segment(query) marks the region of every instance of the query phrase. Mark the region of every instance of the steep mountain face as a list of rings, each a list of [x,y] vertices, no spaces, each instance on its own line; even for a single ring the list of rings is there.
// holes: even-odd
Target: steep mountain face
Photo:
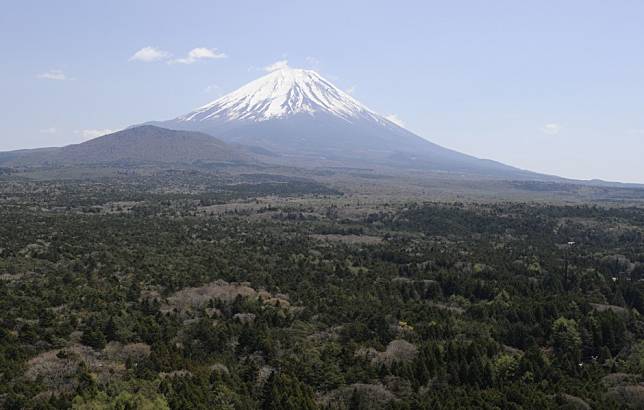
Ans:
[[[166,128],[201,131],[230,142],[264,148],[287,157],[314,160],[332,160],[349,165],[377,164],[402,168],[414,168],[447,172],[483,174],[501,176],[530,177],[536,175],[492,161],[480,159],[450,150],[430,142],[397,125],[371,110],[315,72],[310,70],[288,68],[275,71],[244,86],[237,90],[187,114],[168,121],[152,123]]]
[[[0,156],[0,164],[10,166],[49,165],[63,165],[117,163],[192,163],[197,161],[208,162],[244,162],[249,160],[249,156],[241,150],[209,135],[196,132],[171,130],[149,125],[131,128],[96,138],[89,141],[60,148],[50,148],[46,149],[17,151]]]

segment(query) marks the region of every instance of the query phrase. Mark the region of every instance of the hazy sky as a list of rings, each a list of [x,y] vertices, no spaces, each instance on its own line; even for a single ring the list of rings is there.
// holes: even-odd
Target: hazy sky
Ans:
[[[4,1],[0,15],[0,150],[62,145],[81,141],[140,122],[172,118],[185,113],[264,74],[263,67],[284,59],[290,66],[313,68],[374,110],[384,115],[395,115],[407,128],[437,143],[476,156],[495,159],[522,168],[574,178],[644,182],[644,1],[543,0],[507,1],[235,1]]]

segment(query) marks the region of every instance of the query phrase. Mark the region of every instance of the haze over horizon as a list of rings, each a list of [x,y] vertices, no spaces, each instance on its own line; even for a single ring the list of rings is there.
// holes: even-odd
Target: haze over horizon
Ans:
[[[0,151],[77,143],[136,123],[174,118],[234,90],[273,69],[287,65],[314,69],[370,108],[437,144],[482,158],[489,158],[524,169],[572,178],[644,183],[641,155],[644,150],[644,80],[644,53],[639,42],[643,35],[644,5],[620,0],[608,8],[600,2],[534,2],[520,5],[506,0],[464,6],[408,1],[394,7],[378,2],[302,4],[296,2],[228,4],[150,2],[97,4],[78,2],[63,4],[27,2],[5,5],[0,23],[7,35],[0,37],[0,50],[3,55],[0,108],[5,115],[0,130]]]

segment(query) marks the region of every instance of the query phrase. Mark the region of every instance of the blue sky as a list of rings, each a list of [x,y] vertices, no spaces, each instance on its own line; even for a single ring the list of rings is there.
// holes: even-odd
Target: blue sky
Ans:
[[[105,130],[115,130],[144,121],[171,118],[185,113],[264,74],[263,67],[283,59],[291,66],[312,68],[382,115],[394,115],[414,132],[437,143],[476,156],[494,159],[523,168],[574,178],[644,182],[644,2],[634,0],[498,1],[243,1],[26,1],[5,1],[0,16],[0,113],[0,150],[62,145],[86,140]],[[144,52],[133,59],[136,52],[149,46],[156,50]]]

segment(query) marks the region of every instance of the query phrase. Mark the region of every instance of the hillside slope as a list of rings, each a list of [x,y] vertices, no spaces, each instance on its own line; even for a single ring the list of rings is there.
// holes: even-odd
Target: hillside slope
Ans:
[[[43,150],[26,150],[9,153],[0,156],[0,164],[7,166],[95,164],[114,163],[143,163],[147,162],[156,163],[193,163],[198,161],[209,162],[231,162],[235,163],[253,161],[242,149],[230,145],[218,139],[206,134],[196,132],[171,130],[149,125],[145,125],[127,129],[103,136],[78,144],[71,145],[60,148],[51,148]]]

